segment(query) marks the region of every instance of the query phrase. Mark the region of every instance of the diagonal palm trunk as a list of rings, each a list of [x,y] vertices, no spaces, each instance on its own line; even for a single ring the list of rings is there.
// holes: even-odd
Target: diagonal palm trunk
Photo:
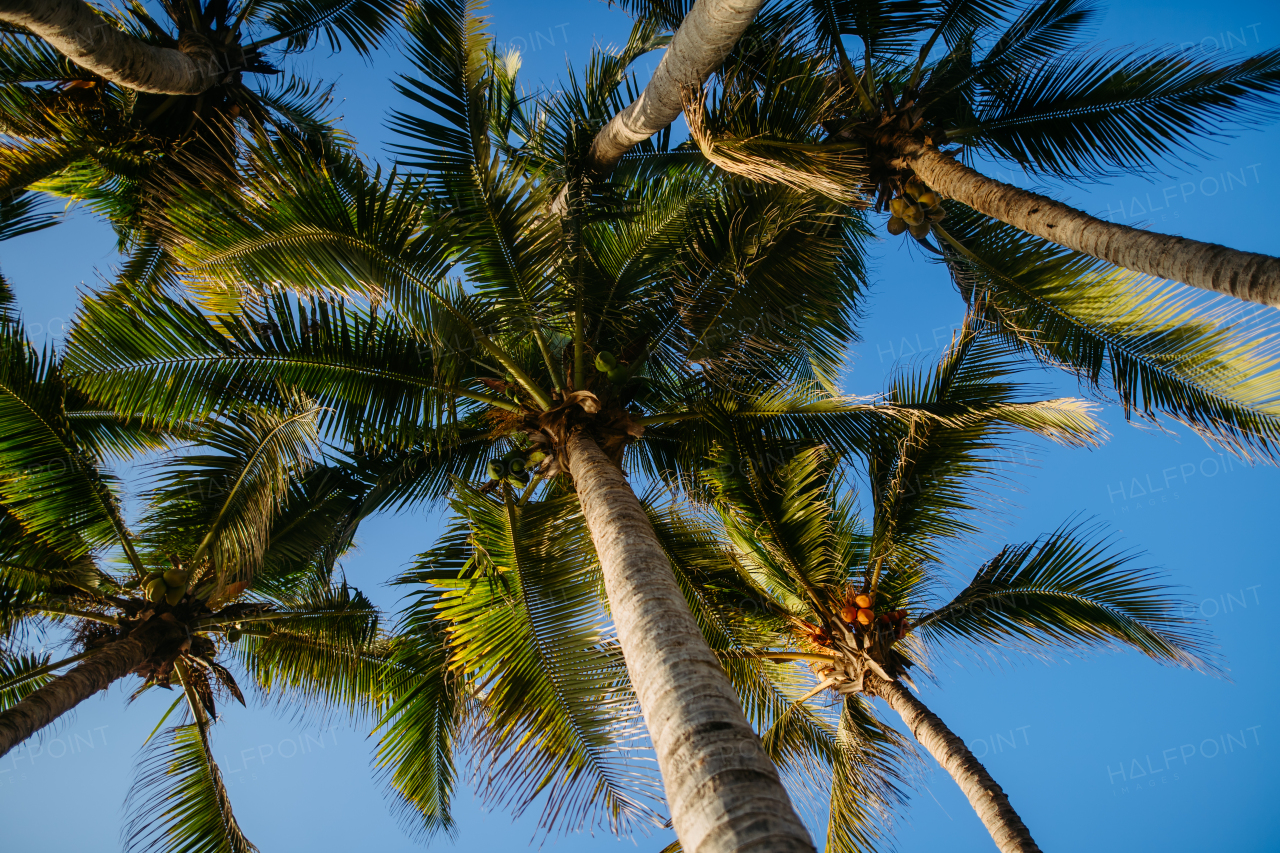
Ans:
[[[1041,853],[1039,848],[1001,788],[958,736],[898,681],[887,681],[869,672],[865,677],[864,683],[868,692],[881,698],[900,715],[912,734],[956,781],[995,842],[998,849],[1004,853]]]
[[[1117,266],[1274,307],[1280,307],[1280,258],[1244,251],[1107,222],[1046,197],[1011,186],[982,175],[927,145],[911,139],[901,143],[902,159],[930,188],[971,208],[1020,229],[1073,250],[1111,262]]]
[[[651,80],[637,99],[611,119],[593,140],[589,156],[593,170],[605,174],[609,173],[629,149],[670,125],[683,111],[685,89],[699,89],[714,70],[720,66],[763,4],[763,0],[698,0],[680,25]]]
[[[212,56],[190,55],[180,50],[152,46],[117,28],[82,0],[0,0],[0,21],[22,27],[41,38],[73,62],[118,85],[138,91],[163,94],[200,94],[215,84],[227,73]]]
[[[0,713],[0,757],[36,732],[50,724],[98,691],[104,690],[116,681],[126,676],[153,656],[176,630],[174,625],[156,620],[96,651],[64,675],[38,689],[10,708]]]
[[[672,568],[637,498],[620,471],[589,436],[579,431],[567,440],[569,469],[603,570],[606,592],[626,664],[655,748],[675,831],[687,853],[812,853],[815,849],[774,767],[741,710],[738,697],[704,639],[678,587]]]

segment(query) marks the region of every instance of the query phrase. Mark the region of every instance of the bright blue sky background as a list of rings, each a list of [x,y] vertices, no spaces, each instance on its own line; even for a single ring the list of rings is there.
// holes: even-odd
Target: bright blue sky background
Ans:
[[[937,684],[923,686],[923,699],[966,740],[1003,786],[1045,850],[1264,851],[1280,849],[1279,784],[1271,766],[1279,757],[1280,653],[1272,639],[1280,593],[1275,544],[1280,473],[1223,456],[1183,429],[1176,436],[1127,426],[1117,407],[1103,412],[1115,437],[1095,452],[1046,448],[1035,468],[1022,470],[1003,524],[993,530],[990,546],[1032,538],[1078,513],[1105,521],[1188,591],[1230,665],[1230,681],[1163,667],[1133,654],[1047,662],[1024,659],[939,661]],[[375,849],[388,853],[418,849],[391,819],[369,770],[370,745],[359,727],[267,709],[235,707],[217,729],[215,742],[242,827],[263,851]],[[0,822],[5,850],[80,851],[116,847],[125,794],[139,747],[170,700],[153,694],[126,708],[120,688],[84,704],[70,721],[37,744],[0,759]],[[1273,225],[1280,178],[1278,126],[1209,147],[1213,156],[1170,178],[1119,180],[1109,186],[1059,189],[1061,196],[1110,218],[1271,254],[1280,253]],[[845,389],[856,394],[878,392],[892,363],[924,352],[932,358],[961,318],[961,302],[941,271],[895,240],[877,246],[864,342],[850,355]],[[77,211],[57,228],[0,244],[0,265],[17,292],[33,335],[55,335],[73,311],[77,288],[95,286],[116,261],[110,229]],[[1172,44],[1208,54],[1231,43],[1251,52],[1280,46],[1280,11],[1271,0],[1215,4],[1116,0],[1103,21],[1102,37],[1115,44]],[[550,0],[536,4],[499,0],[489,9],[497,40],[524,49],[524,85],[554,85],[568,58],[579,67],[596,41],[618,42],[629,28],[625,15],[594,0]],[[405,63],[391,50],[369,63],[313,52],[303,70],[338,81],[339,110],[366,153],[386,161],[384,117],[395,100],[388,78]],[[989,851],[993,846],[953,781],[931,765],[897,826],[901,850]],[[487,812],[463,789],[456,810],[459,850],[495,851],[532,845],[562,851],[662,849],[670,833],[619,842],[600,835],[539,836],[535,809],[515,823],[505,812]],[[373,518],[361,531],[358,549],[344,561],[349,579],[390,610],[396,594],[380,584],[435,539],[439,512]],[[1045,375],[1061,393],[1076,393],[1072,382]],[[637,69],[645,79],[655,62],[642,60]]]

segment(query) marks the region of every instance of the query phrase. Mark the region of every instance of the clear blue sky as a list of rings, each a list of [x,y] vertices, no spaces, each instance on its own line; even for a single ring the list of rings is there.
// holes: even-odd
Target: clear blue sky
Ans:
[[[923,699],[966,740],[1003,786],[1045,850],[1088,848],[1099,853],[1226,851],[1249,853],[1280,849],[1280,786],[1271,764],[1280,758],[1280,652],[1272,640],[1280,594],[1276,541],[1280,472],[1223,457],[1185,430],[1173,435],[1133,428],[1114,406],[1104,411],[1114,439],[1092,452],[1045,448],[1036,468],[1025,471],[992,543],[1030,539],[1078,512],[1111,523],[1129,546],[1144,549],[1196,602],[1230,667],[1230,681],[1160,667],[1134,654],[1052,661],[1010,659],[939,661],[937,684],[923,686]],[[370,745],[361,729],[270,709],[230,708],[214,740],[242,826],[263,851],[357,849],[390,852],[417,849],[390,817],[369,769]],[[0,847],[6,850],[79,851],[115,847],[133,759],[169,699],[153,694],[126,708],[120,688],[84,704],[69,722],[37,745],[0,759]],[[1212,156],[1172,178],[1054,189],[1064,198],[1111,218],[1251,250],[1280,254],[1274,222],[1280,179],[1280,126],[1210,146]],[[850,356],[845,388],[854,393],[877,392],[894,361],[937,349],[961,317],[961,302],[941,272],[896,241],[879,246],[863,343]],[[110,229],[79,212],[55,229],[0,244],[0,266],[15,288],[34,334],[56,333],[73,311],[77,288],[95,286],[116,262]],[[1280,46],[1280,10],[1272,0],[1229,3],[1118,1],[1110,4],[1101,37],[1115,44],[1171,44],[1208,54],[1231,43],[1253,51]],[[626,16],[596,0],[498,1],[489,8],[496,38],[523,50],[525,86],[553,85],[568,59],[579,66],[595,42],[618,42],[629,28]],[[932,765],[897,824],[901,850],[990,851],[992,844],[953,782]],[[337,81],[346,124],[368,154],[384,158],[384,117],[395,99],[388,79],[404,62],[388,51],[369,64],[316,52],[307,59],[311,72]],[[457,850],[494,851],[530,846],[564,851],[662,849],[669,832],[621,842],[585,834],[541,838],[532,814],[514,822],[506,812],[487,812],[466,792],[459,796]],[[440,515],[423,512],[370,520],[345,565],[349,579],[392,609],[396,594],[380,584],[435,539]],[[1045,374],[1063,393],[1075,393],[1072,383]]]

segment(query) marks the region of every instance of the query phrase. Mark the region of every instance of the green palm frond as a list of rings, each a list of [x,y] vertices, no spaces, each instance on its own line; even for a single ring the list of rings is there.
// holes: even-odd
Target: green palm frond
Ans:
[[[188,547],[174,552],[182,554],[195,566],[206,555],[213,563],[218,588],[248,584],[258,569],[268,545],[271,526],[288,496],[291,484],[315,464],[318,440],[316,432],[317,405],[302,397],[288,409],[277,411],[263,409],[238,411],[210,426],[201,437],[201,443],[217,453],[185,455],[168,464],[152,497],[156,509],[147,517],[146,526],[166,537],[188,536]]]
[[[1046,363],[1072,371],[1096,392],[1109,385],[1125,410],[1155,420],[1157,413],[1165,413],[1212,441],[1245,457],[1255,453],[1275,460],[1280,429],[1280,361],[1274,324],[1235,302],[1206,297],[1176,285],[1116,268],[1051,244],[971,212],[954,208],[945,230],[956,242],[943,244],[951,270],[976,315],[991,331]]]
[[[378,637],[378,613],[360,592],[341,585],[307,596],[307,600],[240,623],[243,635],[236,647],[241,662],[264,693],[294,710],[306,707],[334,710],[340,709],[357,719],[375,714],[380,691],[379,682],[389,659],[386,642]]]
[[[126,810],[131,814],[122,834],[125,850],[134,853],[252,853],[258,849],[243,834],[231,810],[230,799],[209,743],[207,723],[194,722],[166,729],[149,743],[126,801]]]
[[[91,456],[81,447],[63,409],[65,387],[60,368],[51,352],[39,353],[27,342],[20,326],[0,322],[0,473],[0,503],[24,528],[69,559],[81,558],[92,548],[116,544],[131,550],[110,476],[96,467]]]
[[[408,51],[417,76],[402,75],[397,91],[440,121],[396,111],[391,125],[406,141],[395,146],[400,164],[423,173],[426,184],[448,213],[448,219],[467,251],[462,261],[475,288],[504,308],[536,318],[560,251],[558,222],[544,214],[551,201],[551,186],[522,179],[529,163],[520,164],[501,156],[490,139],[490,91],[501,83],[491,64],[496,63],[476,0],[452,0],[436,4],[421,3],[410,7],[407,29],[411,40]]]
[[[870,709],[870,702],[860,696],[849,696],[842,703],[835,753],[831,771],[831,792],[827,822],[827,853],[866,853],[881,849],[890,833],[892,808],[907,804],[907,795],[903,785],[919,761],[919,755],[910,741],[893,728],[877,719]]]
[[[0,199],[0,241],[35,232],[56,225],[62,218],[60,214],[51,212],[47,200],[29,193],[5,193]]]
[[[1201,670],[1217,670],[1200,624],[1186,615],[1186,603],[1170,597],[1157,572],[1131,566],[1137,555],[1119,552],[1098,528],[1071,522],[1031,543],[1007,546],[983,565],[968,586],[946,605],[920,618],[914,628],[931,641],[949,640],[1006,645],[1011,641],[1023,641],[1030,647],[1057,645],[1069,648],[1132,647],[1155,659]]]
[[[1159,159],[1179,158],[1179,151],[1199,152],[1195,141],[1222,135],[1228,128],[1259,124],[1280,114],[1280,50],[1275,49],[1234,62],[1192,59],[1188,55],[1137,51],[1076,53],[1032,65],[977,110],[976,123],[948,131],[948,138],[972,144],[1017,162],[1030,172],[1066,178],[1083,176],[1101,178],[1150,168]]]
[[[374,445],[413,446],[424,425],[439,424],[458,412],[453,395],[492,399],[479,385],[469,392],[468,338],[445,320],[431,329],[428,341],[393,315],[379,315],[351,304],[321,300],[303,303],[275,295],[260,310],[232,315],[212,316],[190,302],[129,290],[114,290],[85,300],[67,343],[67,368],[80,389],[118,410],[134,412],[164,424],[212,415],[229,404],[228,391],[233,388],[235,401],[277,405],[282,382],[313,396],[325,410],[319,413],[321,426],[346,439]]]
[[[267,0],[252,3],[253,11],[251,21],[270,30],[272,34],[261,40],[262,45],[283,42],[282,48],[287,52],[303,51],[323,37],[331,51],[335,52],[346,46],[363,56],[371,55],[386,36],[396,28],[403,6],[393,0]]]
[[[381,677],[380,695],[385,705],[379,724],[375,764],[396,802],[395,813],[402,827],[418,840],[426,840],[442,832],[452,838],[455,826],[451,812],[455,776],[454,755],[459,743],[465,703],[463,677],[450,670],[445,625],[437,621],[435,612],[411,612],[391,645],[389,662]]]
[[[520,812],[536,798],[545,797],[541,820],[544,828],[575,828],[600,821],[616,831],[653,818],[657,796],[652,775],[640,771],[620,748],[637,737],[638,711],[618,652],[607,634],[599,594],[600,577],[573,495],[517,506],[509,496],[500,502],[459,485],[454,510],[467,519],[474,550],[461,566],[456,543],[445,552],[425,554],[418,572],[405,575],[401,582],[426,582],[432,586],[413,604],[413,612],[434,607],[449,636],[451,666],[476,684],[485,717],[475,734],[477,759],[484,764],[485,795]],[[455,580],[440,575],[450,568],[460,573]]]
[[[28,653],[9,653],[0,649],[0,711],[7,710],[44,685],[57,677],[47,669],[52,660],[52,654]]]

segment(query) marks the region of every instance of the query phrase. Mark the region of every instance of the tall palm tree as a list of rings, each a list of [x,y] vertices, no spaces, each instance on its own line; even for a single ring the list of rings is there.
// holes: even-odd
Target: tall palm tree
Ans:
[[[369,697],[376,693],[368,659],[386,661],[387,642],[379,637],[377,612],[359,592],[335,581],[335,560],[350,541],[351,528],[369,488],[348,468],[316,464],[315,405],[299,400],[292,411],[245,410],[215,425],[182,428],[180,437],[200,445],[202,453],[171,451],[173,438],[117,416],[84,408],[84,397],[66,385],[60,362],[26,342],[19,319],[10,311],[0,321],[0,425],[0,695],[0,755],[7,752],[94,694],[137,674],[143,680],[134,697],[157,687],[181,691],[157,724],[129,801],[125,845],[129,850],[254,850],[237,823],[208,739],[218,699],[245,701],[238,683],[219,658],[229,651],[268,696],[283,682],[317,691],[341,682]],[[162,465],[136,533],[127,528],[108,464],[141,452],[162,453]],[[26,647],[39,625],[56,628],[70,639],[76,653],[60,660]],[[188,721],[156,734],[180,704]]]
[[[927,212],[914,201],[909,213],[898,196],[892,207],[905,215],[921,217],[914,242],[946,265],[970,310],[1013,345],[1047,366],[1067,368],[1098,396],[1118,402],[1126,412],[1156,423],[1167,415],[1236,454],[1275,459],[1280,430],[1280,366],[1270,331],[1274,321],[1227,297],[1208,297],[1061,247],[949,200]],[[753,185],[786,185],[856,205],[882,191],[892,195],[906,188],[930,203],[923,187],[873,165],[862,142],[836,140],[829,128],[844,123],[858,101],[830,83],[833,61],[809,40],[765,39],[782,26],[765,15],[750,45],[723,68],[715,91],[691,99],[687,115],[696,141],[707,158]],[[1055,26],[1070,34],[1079,16],[1065,15]],[[897,215],[889,218],[892,232],[908,226]],[[880,89],[886,92],[901,82],[891,76]]]
[[[636,181],[623,193],[574,196],[576,231],[543,214],[559,186],[546,179],[555,161],[585,153],[591,140],[578,107],[598,116],[615,110],[628,61],[654,44],[652,29],[639,28],[622,56],[598,56],[579,95],[526,114],[515,96],[513,64],[495,56],[471,7],[457,4],[443,26],[436,8],[410,10],[409,24],[416,75],[402,89],[435,116],[399,115],[409,168],[428,173],[378,179],[349,157],[318,164],[281,146],[268,150],[241,200],[186,199],[175,217],[193,241],[177,251],[193,288],[213,309],[250,298],[248,316],[211,317],[189,304],[125,288],[87,303],[74,345],[77,379],[101,401],[169,421],[274,391],[277,381],[297,386],[334,410],[321,416],[326,428],[362,449],[425,443],[438,468],[424,475],[423,494],[441,493],[450,471],[474,480],[497,448],[543,453],[546,476],[569,472],[596,545],[627,665],[656,745],[677,831],[693,851],[756,844],[803,851],[812,847],[718,663],[700,636],[639,503],[618,468],[626,445],[643,434],[650,470],[698,452],[696,440],[720,419],[758,421],[777,433],[836,430],[849,442],[882,414],[874,405],[848,401],[823,388],[850,336],[851,303],[858,289],[856,221],[784,192],[739,199],[725,194],[698,169],[673,168],[663,181]],[[732,380],[758,388],[796,374],[809,379],[806,387],[758,400],[715,384]],[[154,364],[168,363],[174,382],[159,396]],[[269,291],[278,287],[317,296],[300,304]],[[466,265],[467,287],[444,276],[457,261]],[[751,332],[742,321],[771,317],[771,326]],[[659,390],[643,404],[645,377]],[[512,132],[527,140],[522,150],[511,149]],[[793,307],[797,294],[809,298],[802,312]],[[651,162],[667,155],[650,143]]]
[[[319,148],[346,142],[325,115],[331,91],[321,83],[289,75],[267,82],[281,73],[282,61],[324,39],[333,50],[344,46],[369,56],[399,17],[397,4],[384,0],[294,0],[270,3],[211,0],[162,4],[167,20],[162,24],[136,3],[122,13],[99,13],[79,0],[46,4],[0,4],[0,19],[19,24],[0,31],[0,124],[6,137],[0,149],[0,190],[10,194],[30,189],[85,203],[116,226],[122,246],[134,254],[128,269],[137,278],[164,274],[170,262],[164,251],[168,207],[174,202],[175,186],[225,188],[236,183],[243,142],[263,134],[283,135]],[[63,11],[76,15],[76,27],[91,26],[94,36],[71,38],[94,52],[118,41],[149,53],[195,59],[218,72],[195,88],[170,91],[116,75],[68,50],[66,40],[52,39],[31,17],[56,17]],[[6,7],[32,6],[25,18],[6,17]],[[145,77],[147,61],[129,59],[124,65]]]
[[[1280,259],[1106,222],[1050,198],[996,181],[972,168],[978,155],[1008,159],[1033,176],[1085,181],[1158,168],[1161,160],[1197,153],[1196,142],[1219,134],[1228,120],[1237,128],[1274,118],[1280,86],[1280,51],[1272,50],[1236,61],[1195,59],[1174,51],[1149,48],[1105,50],[1083,44],[1098,9],[1080,0],[877,0],[871,3],[829,2],[776,7],[760,15],[739,58],[758,69],[769,64],[763,57],[780,44],[816,60],[807,73],[826,83],[805,111],[812,124],[804,135],[772,139],[741,117],[706,123],[690,119],[703,151],[720,165],[762,178],[772,171],[774,180],[794,180],[796,171],[821,174],[834,152],[843,151],[865,172],[862,181],[845,185],[844,192],[908,215],[891,226],[893,232],[943,233],[926,214],[940,196],[1049,243],[1131,270],[1271,306],[1280,306]],[[634,0],[621,4],[674,26],[685,5]],[[924,206],[904,205],[928,190]],[[781,156],[785,164],[771,168],[763,162]],[[848,35],[857,40],[852,54],[844,42]],[[824,137],[813,147],[813,126]]]
[[[996,449],[1007,443],[1007,424],[975,421],[960,428],[914,423],[895,436],[887,433],[867,459],[874,518],[868,527],[857,518],[852,498],[842,494],[829,451],[812,447],[771,471],[729,449],[707,475],[723,527],[743,566],[737,601],[753,601],[754,611],[722,609],[723,619],[772,617],[773,634],[752,651],[757,656],[796,661],[811,672],[811,686],[801,702],[825,693],[868,714],[864,697],[879,697],[901,717],[910,733],[958,783],[1001,851],[1034,851],[1040,849],[1001,788],[962,741],[906,686],[911,668],[926,669],[929,655],[941,645],[1061,648],[1130,647],[1163,662],[1200,669],[1211,668],[1199,629],[1151,571],[1133,566],[1134,555],[1122,553],[1096,527],[1072,522],[1032,542],[1007,545],[984,562],[966,587],[939,606],[947,574],[966,538],[978,531],[971,520],[979,495],[974,483],[1002,478]],[[991,403],[1018,395],[999,342],[966,332],[932,372],[895,378],[887,395],[898,403],[942,407]],[[834,778],[828,847],[831,851],[852,849],[840,827],[841,779]],[[1024,404],[1024,427],[1035,423],[1044,404]],[[1091,441],[1098,433],[1085,432],[1076,440]]]

